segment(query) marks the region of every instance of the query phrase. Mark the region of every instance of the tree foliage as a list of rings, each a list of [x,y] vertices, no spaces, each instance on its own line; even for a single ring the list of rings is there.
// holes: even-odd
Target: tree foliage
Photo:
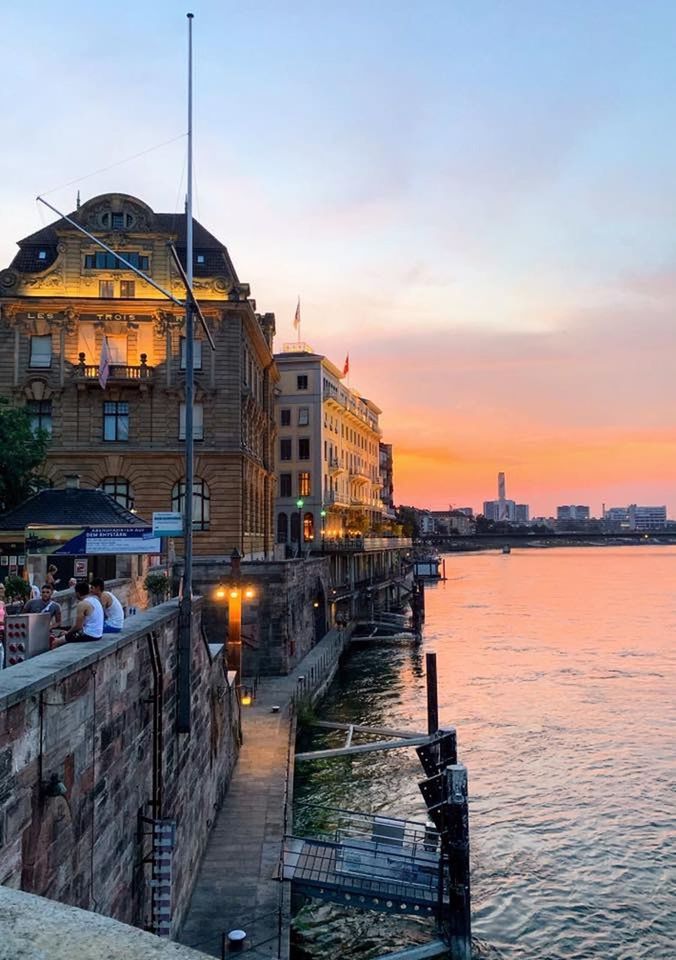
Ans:
[[[411,506],[402,506],[397,507],[396,512],[397,522],[401,524],[404,536],[415,539],[420,536],[420,527],[417,509]]]
[[[12,509],[20,504],[45,484],[36,473],[44,461],[49,437],[44,430],[33,432],[29,413],[25,408],[11,406],[6,399],[0,399],[0,512]]]

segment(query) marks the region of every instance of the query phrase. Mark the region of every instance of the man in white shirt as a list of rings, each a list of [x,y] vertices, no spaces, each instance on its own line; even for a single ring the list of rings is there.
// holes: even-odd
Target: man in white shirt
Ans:
[[[104,615],[101,603],[97,597],[90,593],[89,584],[83,581],[76,584],[75,593],[78,600],[75,623],[65,635],[64,642],[87,642],[102,639],[104,623]]]
[[[105,620],[103,630],[104,633],[119,633],[123,627],[124,619],[124,610],[118,598],[109,591],[105,591],[105,581],[101,578],[93,578],[91,584],[91,593],[99,599],[103,608]]]

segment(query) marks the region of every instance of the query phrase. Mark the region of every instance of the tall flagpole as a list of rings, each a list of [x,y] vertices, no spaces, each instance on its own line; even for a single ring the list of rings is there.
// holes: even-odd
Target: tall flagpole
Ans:
[[[192,596],[193,532],[194,443],[193,430],[194,374],[194,332],[192,299],[186,298],[185,335],[185,488],[183,502],[184,524],[184,562],[183,591],[179,621],[178,664],[177,675],[178,683],[177,726],[178,732],[190,732],[191,725]],[[192,31],[193,13],[188,13],[188,124],[187,191],[185,217],[186,221],[186,273],[189,287],[192,291],[193,275],[193,99]]]

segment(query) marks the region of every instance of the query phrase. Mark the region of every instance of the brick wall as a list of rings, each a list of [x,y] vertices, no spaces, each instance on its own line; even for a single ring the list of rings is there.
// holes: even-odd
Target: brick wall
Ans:
[[[149,873],[142,860],[149,852],[149,837],[143,837],[142,816],[152,817],[153,788],[163,779],[161,816],[177,821],[176,845],[173,857],[173,930],[180,926],[214,815],[228,784],[239,745],[239,714],[235,693],[228,685],[222,652],[212,657],[201,636],[199,601],[193,635],[192,733],[175,733],[177,616],[175,600],[135,616],[120,636],[96,644],[93,653],[73,644],[0,672],[0,882],[140,926],[147,924],[150,911]],[[154,714],[153,699],[157,692],[150,653],[154,642],[161,666],[163,705],[161,713]],[[65,797],[48,797],[42,787],[54,773],[66,787]],[[162,758],[161,764],[153,764],[154,746]]]

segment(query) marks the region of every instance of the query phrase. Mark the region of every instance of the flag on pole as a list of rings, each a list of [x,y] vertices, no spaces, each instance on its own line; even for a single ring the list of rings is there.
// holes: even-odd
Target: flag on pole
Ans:
[[[347,376],[349,372],[349,353],[347,353],[345,361],[343,371],[343,376]]]
[[[300,312],[300,297],[298,297],[297,307],[296,307],[293,324],[295,330],[300,330],[301,317]]]
[[[105,390],[110,370],[110,365],[111,357],[109,348],[107,342],[107,338],[104,334],[102,343],[98,377],[99,383],[102,389]]]

